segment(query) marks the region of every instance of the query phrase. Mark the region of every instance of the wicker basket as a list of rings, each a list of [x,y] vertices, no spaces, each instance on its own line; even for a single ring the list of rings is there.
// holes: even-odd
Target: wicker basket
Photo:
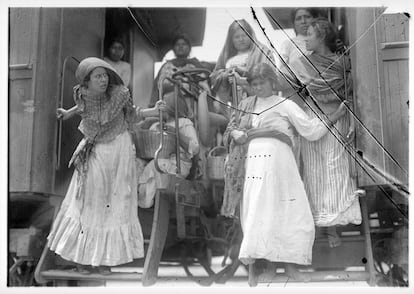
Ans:
[[[212,149],[211,150],[208,154],[207,159],[207,173],[209,178],[215,180],[220,180],[224,179],[224,164],[227,154],[227,150],[225,147],[221,146],[217,146]]]
[[[160,142],[160,132],[146,129],[135,128],[134,131],[136,139],[135,143],[137,150],[137,157],[144,159],[150,159],[154,158],[156,150],[159,148]],[[159,158],[169,158],[172,153],[173,155],[176,151],[176,147],[175,136],[173,133],[163,131],[164,140],[164,144],[163,148],[160,153]]]

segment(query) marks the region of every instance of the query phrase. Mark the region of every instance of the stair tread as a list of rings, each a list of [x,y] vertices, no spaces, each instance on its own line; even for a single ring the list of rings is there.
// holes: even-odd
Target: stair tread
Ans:
[[[52,270],[42,271],[41,273],[42,277],[46,279],[51,279],[58,280],[56,279],[73,280],[134,280],[132,281],[140,280],[142,276],[142,273],[134,272],[113,272],[107,275],[103,275],[98,273],[85,274],[81,274],[77,272],[70,270],[66,270],[50,269]]]
[[[348,242],[359,241],[363,241],[365,240],[365,236],[363,235],[351,235],[349,236],[340,236],[342,242]],[[315,239],[315,243],[318,242],[327,242],[328,238],[326,237],[319,237]]]
[[[325,282],[332,281],[339,281],[337,280],[343,281],[350,280],[355,281],[359,280],[361,281],[365,280],[369,277],[369,273],[366,271],[344,271],[322,270],[316,270],[312,272],[307,272],[311,278],[310,282],[314,282],[325,281]],[[287,282],[290,278],[284,273],[279,273],[272,279],[263,279],[259,278],[258,283],[282,282]],[[292,279],[291,282],[295,282]]]

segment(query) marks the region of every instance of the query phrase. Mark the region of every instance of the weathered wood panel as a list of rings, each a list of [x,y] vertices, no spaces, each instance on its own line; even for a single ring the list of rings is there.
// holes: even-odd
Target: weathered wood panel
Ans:
[[[58,64],[60,29],[59,30],[60,14],[60,9],[52,8],[41,8],[40,13],[39,32],[36,53],[36,69],[33,81],[34,95],[34,111],[33,130],[31,170],[30,181],[30,192],[49,193],[53,193],[53,181],[55,173],[54,164],[54,155],[56,120],[55,111],[58,88],[57,80],[58,76]]]
[[[60,87],[63,87],[63,97],[60,97],[61,91],[52,103],[56,106],[62,101],[62,106],[67,109],[74,105],[73,96],[73,87],[78,83],[75,78],[75,73],[78,63],[73,57],[80,61],[85,58],[91,56],[103,58],[103,42],[105,34],[105,9],[101,8],[63,8],[62,11],[61,29],[60,54],[58,62],[60,66],[58,75],[62,75],[62,79]],[[61,195],[65,195],[73,170],[67,167],[72,154],[82,137],[77,128],[80,121],[80,117],[75,117],[63,122],[61,135],[62,139],[61,145],[56,147],[61,149],[60,165],[56,171],[55,188],[55,193]],[[65,68],[62,67],[66,58],[67,60]],[[55,84],[61,80],[55,80]]]
[[[351,51],[352,69],[354,84],[354,96],[357,115],[373,135],[372,137],[360,124],[357,128],[357,148],[363,152],[363,156],[370,161],[377,167],[395,177],[402,182],[408,183],[407,174],[393,162],[380,145],[374,140],[374,136],[399,163],[408,171],[408,51],[407,43],[408,37],[408,22],[403,14],[384,14],[380,16],[382,9],[368,8],[360,8],[356,9],[348,8],[347,13],[349,28],[350,45],[356,43]],[[385,182],[378,178],[374,181],[359,167],[358,172],[359,186],[384,184]]]
[[[105,26],[105,9],[37,8],[10,8],[10,69],[9,73],[10,89],[9,99],[10,103],[9,146],[9,184],[10,192],[23,192],[56,193],[64,195],[71,172],[66,167],[70,157],[80,137],[77,127],[79,121],[73,120],[67,124],[66,133],[62,133],[63,143],[63,163],[65,167],[57,173],[57,184],[58,188],[55,192],[56,139],[57,121],[55,112],[60,96],[60,86],[63,60],[68,56],[74,56],[80,60],[89,56],[95,56],[102,57]],[[63,107],[73,107],[72,89],[75,84],[74,77],[74,71],[77,65],[72,63],[66,70],[68,79],[64,84]]]
[[[375,29],[369,29],[375,18],[375,8],[348,8],[347,15],[349,27],[349,39],[350,44],[355,44],[350,53],[352,65],[352,75],[354,83],[354,98],[355,112],[363,123],[376,138],[381,142],[383,141],[382,124],[381,116],[382,111],[380,99],[381,96],[378,79],[378,65]],[[384,159],[382,149],[359,124],[357,124],[356,137],[356,147],[363,152],[363,156],[383,169],[384,165]],[[358,184],[362,186],[375,184],[360,167],[358,168]],[[364,37],[359,39],[364,33],[366,33]]]
[[[384,130],[384,146],[387,150],[395,159],[401,167],[398,166],[389,156],[385,156],[385,171],[402,182],[408,184],[408,151],[408,87],[409,83],[408,68],[408,18],[403,14],[386,14],[381,16],[378,22],[377,30],[380,66],[380,85],[383,96],[381,98],[384,111],[383,112],[382,122]]]
[[[9,62],[9,81],[10,85],[9,98],[9,187],[9,191],[26,191],[30,190],[32,147],[33,121],[34,119],[34,100],[33,79],[35,71],[36,52],[39,24],[39,9],[17,8],[12,8],[9,10],[10,20],[9,25],[10,29]]]

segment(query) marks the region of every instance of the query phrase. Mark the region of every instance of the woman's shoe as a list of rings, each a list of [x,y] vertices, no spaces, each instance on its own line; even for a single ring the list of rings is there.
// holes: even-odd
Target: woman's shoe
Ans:
[[[90,269],[89,271],[85,265],[77,265],[76,267],[76,271],[81,274],[83,275],[87,275],[91,274]]]
[[[98,273],[102,275],[108,275],[112,273],[110,267],[108,266],[99,266],[98,269]]]

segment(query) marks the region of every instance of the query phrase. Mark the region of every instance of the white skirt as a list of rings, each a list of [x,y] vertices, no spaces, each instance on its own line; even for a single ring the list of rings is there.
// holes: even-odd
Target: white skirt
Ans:
[[[239,259],[246,264],[252,263],[254,259],[264,259],[274,262],[284,262],[308,265],[312,263],[312,253],[315,231],[311,210],[309,205],[292,150],[288,145],[274,138],[258,138],[251,141],[249,145],[246,163],[246,170],[243,199],[241,205],[241,222],[243,233],[243,238],[239,255]]]
[[[75,170],[65,198],[55,220],[48,238],[48,245],[52,251],[60,255],[65,259],[81,264],[96,266],[102,265],[113,266],[130,262],[135,258],[142,258],[144,254],[143,239],[142,232],[138,217],[137,194],[137,185],[135,161],[135,150],[129,133],[125,131],[113,140],[107,143],[98,143],[94,146],[88,162],[88,167],[83,195],[76,197],[79,184],[77,178],[79,173]]]

